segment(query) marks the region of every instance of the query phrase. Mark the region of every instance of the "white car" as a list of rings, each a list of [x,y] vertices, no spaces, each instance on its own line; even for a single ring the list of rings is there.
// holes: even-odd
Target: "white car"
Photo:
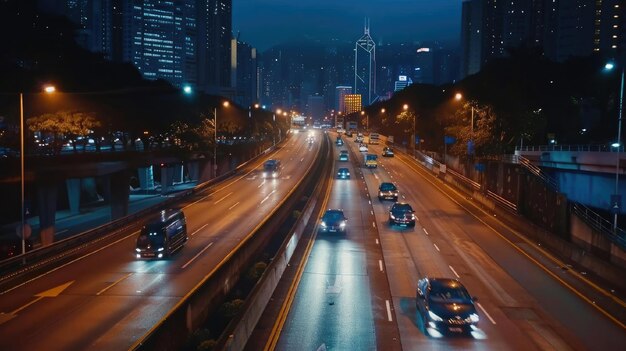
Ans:
[[[364,144],[360,144],[359,147],[359,151],[362,152],[366,152],[368,151],[368,147]]]

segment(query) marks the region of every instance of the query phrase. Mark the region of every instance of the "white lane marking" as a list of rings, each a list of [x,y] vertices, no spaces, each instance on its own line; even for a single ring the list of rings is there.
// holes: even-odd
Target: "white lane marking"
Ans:
[[[98,296],[100,295],[114,286],[124,280],[131,276],[134,273],[128,273],[128,274],[119,279],[108,286],[99,291],[96,295]]]
[[[481,304],[477,302],[476,304],[478,305],[478,306],[488,318],[491,322],[492,324],[496,325],[496,324],[495,320],[491,317],[489,313],[485,310]]]
[[[388,300],[386,300],[386,307],[387,311],[388,321],[391,322],[393,321],[390,306],[390,301]]]
[[[373,211],[370,211],[372,216],[373,215],[374,215]]]
[[[424,231],[426,235],[429,235],[428,231],[424,228],[423,227],[423,231]]]
[[[417,222],[418,221],[419,223],[419,217],[417,216],[415,216]]]
[[[439,247],[435,244],[433,244],[434,246],[437,250],[437,251],[441,252],[440,251]]]
[[[453,273],[454,273],[456,277],[460,279],[460,278],[459,274],[455,271],[453,267],[449,265],[449,267]]]
[[[371,205],[372,204],[370,199],[369,201],[368,199],[368,203]]]
[[[230,207],[229,208],[230,211],[232,209],[239,204],[241,202],[238,202],[236,203]]]
[[[183,207],[183,209],[185,209],[194,205],[198,203],[199,202],[204,200],[210,196],[214,195],[217,192],[213,192],[213,193],[208,194],[205,196],[204,196],[196,201],[193,202]]]
[[[214,202],[214,204],[217,204],[225,199],[229,196],[233,194],[233,192],[230,192],[230,193],[226,195],[220,199]]]
[[[304,160],[304,158],[301,158],[300,162],[303,162]]]
[[[376,239],[376,244],[379,245],[379,241],[380,240]]]
[[[88,257],[120,242],[138,234],[140,231],[135,231],[129,235],[119,239],[101,248],[87,254],[83,256],[77,258],[67,263],[55,268],[35,277],[4,291],[0,293],[1,296],[7,293],[23,286],[35,280],[50,274],[84,258]]]
[[[180,268],[183,269],[184,269],[190,264],[197,258],[205,251],[210,247],[212,246],[213,242],[211,242],[197,254]]]
[[[55,232],[55,235],[58,235],[68,231],[68,229],[63,229],[65,230],[62,230]]]
[[[207,224],[205,224],[195,231],[190,234],[192,236],[196,234],[198,232],[203,229],[207,226],[208,226],[208,222]]]
[[[258,184],[260,185],[256,188],[259,188],[265,184],[265,178],[261,183],[262,184]]]
[[[271,190],[273,191],[269,193],[261,202],[262,205],[266,200],[268,200],[270,196],[276,192],[276,190]]]
[[[375,179],[379,179],[378,175],[376,174],[374,174]]]
[[[376,226],[375,222],[372,222],[373,229],[374,228],[376,228]]]
[[[383,270],[383,264],[382,260],[377,261],[379,262],[379,268],[382,273]]]

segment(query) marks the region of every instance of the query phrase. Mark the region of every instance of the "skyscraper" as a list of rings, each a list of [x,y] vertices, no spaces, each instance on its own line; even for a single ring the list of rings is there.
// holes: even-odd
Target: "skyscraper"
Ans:
[[[366,107],[371,104],[377,99],[376,94],[376,46],[370,35],[369,21],[367,21],[364,30],[364,35],[356,42],[355,49],[355,72],[354,77],[355,81],[354,88],[354,94],[360,94],[363,98],[363,103]]]
[[[123,39],[124,43],[123,60],[132,63],[146,79],[163,79],[178,87],[190,81],[195,81],[195,49],[194,45],[195,37],[195,0],[178,1],[136,0],[127,0],[124,7]]]
[[[345,96],[352,93],[352,87],[350,86],[337,86],[335,90],[336,92],[336,110],[339,112],[345,113],[346,112],[345,101]]]
[[[198,0],[197,2],[198,62],[198,85],[200,89],[213,94],[222,94],[230,90],[231,84],[230,80],[231,58],[232,14],[232,0]]]
[[[345,110],[344,115],[347,115],[352,113],[361,111],[362,109],[362,96],[358,94],[348,94],[344,96],[345,106]]]

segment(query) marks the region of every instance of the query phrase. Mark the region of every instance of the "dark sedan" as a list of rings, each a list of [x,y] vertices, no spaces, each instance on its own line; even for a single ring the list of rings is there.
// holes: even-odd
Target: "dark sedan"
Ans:
[[[397,225],[410,227],[414,227],[416,222],[414,211],[411,206],[407,203],[397,202],[393,205],[392,205],[389,211],[389,218],[388,220],[390,225]]]
[[[319,231],[324,232],[345,232],[346,230],[347,219],[344,215],[343,209],[328,209],[324,214],[320,221]]]
[[[378,197],[379,201],[387,200],[391,200],[395,202],[398,200],[398,190],[396,186],[392,183],[390,182],[384,182],[380,184],[379,188]]]
[[[474,305],[476,298],[471,297],[465,287],[457,279],[427,277],[418,281],[418,285],[416,293],[416,306],[423,319],[425,328],[431,328],[436,329],[441,332],[466,332],[479,322],[479,318]]]

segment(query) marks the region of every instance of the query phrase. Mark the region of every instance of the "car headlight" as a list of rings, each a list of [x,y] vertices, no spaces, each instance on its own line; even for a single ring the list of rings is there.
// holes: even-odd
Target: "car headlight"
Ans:
[[[326,227],[326,223],[323,221],[320,223],[322,227]]]
[[[341,226],[342,228],[346,226],[346,223],[345,222],[341,222],[340,224],[340,228]]]
[[[395,219],[395,216],[391,213],[390,212],[390,217],[391,219]]]
[[[345,174],[348,176],[350,176],[350,173],[348,172]]]
[[[136,248],[136,252],[141,252],[141,249],[140,248]]]
[[[393,196],[397,197],[398,195],[398,193],[396,192],[392,194],[394,195]]]
[[[162,247],[157,250],[159,252],[164,251],[164,247]]]
[[[263,174],[263,177],[267,177],[267,172],[263,172],[262,176]]]
[[[476,323],[479,322],[479,316],[475,313],[471,313],[473,314],[470,314],[469,318],[472,323]]]
[[[383,196],[384,195],[382,191],[379,191],[379,196]]]
[[[414,218],[416,218],[414,214],[411,214],[411,219],[414,220],[416,219]]]
[[[277,172],[273,172],[272,175],[274,177],[278,176],[277,175]]]
[[[443,321],[443,319],[431,311],[429,309],[428,313],[431,320],[438,322]]]

